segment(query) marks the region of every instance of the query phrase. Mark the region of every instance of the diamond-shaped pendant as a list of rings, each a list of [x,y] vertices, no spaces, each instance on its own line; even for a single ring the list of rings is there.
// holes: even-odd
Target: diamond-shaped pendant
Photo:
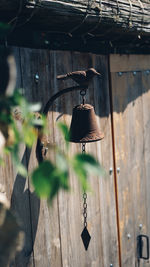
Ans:
[[[85,248],[85,250],[87,250],[90,242],[91,237],[86,227],[85,227],[82,232],[81,235],[82,240]]]

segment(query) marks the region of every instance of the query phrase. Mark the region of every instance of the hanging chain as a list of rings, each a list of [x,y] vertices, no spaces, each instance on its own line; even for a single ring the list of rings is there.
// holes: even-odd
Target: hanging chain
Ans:
[[[82,103],[84,106],[85,102],[86,89],[82,89],[80,92],[80,94],[82,98]]]
[[[84,227],[87,227],[87,194],[85,191],[83,194],[83,211],[84,223]]]
[[[84,227],[87,227],[87,194],[84,190],[83,197],[83,211],[84,223]],[[83,143],[82,144],[82,154],[86,153],[85,152],[85,145],[87,144]]]

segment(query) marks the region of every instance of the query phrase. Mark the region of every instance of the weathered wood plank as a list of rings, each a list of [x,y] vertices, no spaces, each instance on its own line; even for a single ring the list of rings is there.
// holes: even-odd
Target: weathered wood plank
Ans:
[[[54,202],[53,208],[48,205],[46,201],[40,201],[36,196],[32,188],[31,184],[29,184],[30,191],[31,218],[32,216],[32,229],[34,252],[34,263],[36,267],[40,267],[42,266],[49,267],[47,266],[60,267],[61,265],[61,255],[60,246],[58,213],[57,200]],[[26,95],[29,100],[33,102],[41,102],[43,106],[50,97],[53,91],[52,72],[53,65],[54,63],[50,56],[49,52],[45,51],[25,49],[21,49],[22,70],[24,74],[23,80],[24,84]],[[34,147],[30,156],[29,161],[29,172],[33,171],[33,168],[37,166],[37,162],[35,152],[35,147]],[[34,75],[39,74],[39,79],[37,82]],[[49,124],[52,125],[52,120],[49,120]]]
[[[145,202],[146,210],[147,228],[145,229],[142,228],[142,232],[144,235],[144,231],[150,238],[150,212],[149,208],[150,198],[149,190],[150,186],[150,181],[149,177],[150,169],[150,155],[149,151],[150,133],[149,129],[150,127],[150,120],[149,116],[150,108],[150,75],[145,74],[147,73],[142,73],[142,81],[141,79],[142,87],[142,100],[143,106],[142,104],[143,120],[143,134],[144,138],[143,151],[143,158],[145,165],[145,170],[144,177],[146,185],[146,191],[145,195],[146,203]],[[147,266],[148,267],[150,263],[147,260],[146,264],[144,261],[145,266]],[[140,178],[143,179],[143,177]]]
[[[82,251],[82,245],[80,241],[81,225],[80,200],[80,194],[79,185],[75,176],[70,171],[70,183],[71,191],[70,193],[60,192],[58,197],[59,203],[60,228],[61,235],[62,255],[62,266],[78,266],[83,264],[82,254],[81,249]],[[65,149],[63,141],[62,143],[62,138],[56,127],[55,123],[57,119],[65,121],[70,126],[71,115],[73,106],[78,104],[78,92],[73,92],[62,97],[58,100],[53,113],[54,125],[54,138],[56,143],[60,145],[62,149]],[[56,64],[55,75],[72,71],[73,67],[72,63],[73,59],[72,53],[68,52],[55,52]],[[73,84],[71,80],[62,82],[58,81],[57,90],[60,90],[69,86]],[[78,151],[79,147],[78,143],[76,146],[70,145],[69,155],[71,156]],[[59,115],[63,115],[63,116],[59,118]],[[64,62],[64,64],[61,63]]]
[[[90,87],[87,93],[86,102],[95,105],[98,122],[104,130],[106,137],[102,145],[98,142],[87,145],[87,151],[94,154],[99,160],[103,160],[104,167],[106,167],[107,175],[106,179],[102,177],[98,178],[92,177],[89,179],[93,192],[88,194],[88,227],[92,238],[87,252],[85,252],[80,235],[83,228],[82,205],[83,205],[82,194],[76,176],[75,178],[71,173],[70,182],[73,192],[69,194],[62,192],[59,195],[60,228],[61,230],[62,257],[63,266],[70,266],[74,267],[79,266],[93,266],[97,267],[102,266],[109,266],[111,262],[116,266],[118,266],[118,254],[117,235],[114,188],[113,176],[108,177],[109,168],[112,163],[111,133],[109,113],[109,107],[108,78],[106,74],[107,67],[107,61],[106,57],[97,56],[92,56],[92,54],[61,52],[56,52],[56,70],[57,74],[60,74],[68,72],[72,70],[78,70],[85,69],[92,66],[96,68],[99,72],[105,73],[105,79],[104,77],[100,83],[97,79]],[[69,126],[71,118],[69,115],[73,106],[82,102],[79,93],[75,92],[70,95],[64,97],[55,108],[54,118],[57,118],[62,111],[66,114],[60,119],[66,121]],[[72,144],[69,153],[72,155],[78,151],[80,152],[81,148],[80,144]],[[59,82],[59,89],[64,88],[73,84],[72,81]],[[60,135],[55,127],[54,132],[55,140],[64,147],[61,142]],[[108,208],[111,202],[111,209]],[[103,104],[100,103],[105,103],[105,110]],[[65,64],[60,64],[65,61]]]
[[[28,181],[24,178],[19,175],[18,174],[10,156],[6,156],[8,157],[5,157],[5,164],[4,166],[0,166],[0,183],[4,186],[7,198],[10,200],[11,204],[11,209],[18,217],[22,228],[25,233],[25,243],[22,251],[18,253],[16,257],[12,263],[11,262],[11,266],[17,267],[18,266],[22,267],[25,266],[33,266],[33,261],[32,257],[30,258],[32,250],[32,245],[31,222],[30,211],[29,213],[30,208],[28,188]],[[19,49],[14,48],[12,49],[16,60],[17,70],[18,73],[16,87],[21,89],[22,85],[22,79],[20,65],[20,56]],[[20,159],[26,166],[26,159],[25,148],[23,144],[22,146],[21,144],[19,153]],[[18,127],[20,127],[20,123],[18,121]]]
[[[104,177],[100,177],[99,182],[99,196],[101,216],[101,227],[102,245],[103,265],[108,267],[111,263],[114,266],[119,266],[118,235],[117,228],[116,213],[116,209],[114,183],[114,177],[113,173],[109,174],[110,167],[114,168],[113,167],[112,136],[111,128],[110,107],[110,103],[108,73],[108,62],[106,56],[99,56],[97,55],[93,57],[93,63],[96,69],[100,70],[102,75],[102,79],[95,79],[94,88],[94,101],[95,111],[97,116],[99,128],[104,132],[104,139],[96,144],[97,148],[97,156],[103,167],[105,168],[106,174]]]
[[[131,55],[125,56],[127,55],[121,55],[113,54],[111,55],[110,70],[112,72],[119,72],[134,71],[149,70],[150,68],[150,55],[147,55],[146,57],[142,55]]]
[[[30,210],[30,195],[28,181],[28,176],[26,179],[22,177],[18,174],[15,181],[11,198],[12,207],[16,212],[20,218],[22,225],[23,229],[25,232],[25,244],[23,249],[16,257],[15,261],[16,267],[18,266],[22,267],[26,265],[30,266],[34,266],[33,252],[32,239],[32,220]],[[23,89],[23,75],[21,63],[20,49],[18,48],[13,48],[13,52],[15,57],[17,70],[17,75],[16,88],[22,88],[22,94],[24,95],[25,93]],[[20,158],[24,163],[27,168],[27,151],[24,145],[22,145],[24,144],[20,145]],[[22,122],[18,122],[19,125]],[[18,126],[19,127],[22,125]]]
[[[120,76],[114,72],[112,74],[111,72],[114,115],[113,114],[114,123],[114,127],[116,159],[116,166],[120,168],[120,172],[117,173],[119,204],[119,210],[121,241],[120,239],[121,244],[122,266],[135,266],[137,263],[137,235],[140,234],[139,225],[142,223],[143,227],[141,232],[147,234],[148,231],[146,201],[146,183],[144,153],[145,155],[145,139],[143,133],[144,129],[143,122],[143,106],[144,104],[142,100],[142,76],[147,74],[144,72],[139,72],[134,76],[132,72],[127,72]],[[124,65],[124,70],[130,69],[130,62],[132,61],[132,57],[125,56]],[[135,62],[138,62],[138,55],[136,60],[134,55],[133,58],[134,66],[136,66]],[[122,57],[120,55],[120,63],[117,55],[117,61],[120,65],[122,61]],[[147,62],[146,57],[143,57],[142,62]],[[147,266],[145,261],[139,266]],[[115,62],[113,55],[111,64]],[[148,89],[148,83],[147,85],[146,92]],[[142,58],[140,55],[139,60]],[[125,62],[127,63],[125,68]],[[147,109],[145,112],[149,112]]]

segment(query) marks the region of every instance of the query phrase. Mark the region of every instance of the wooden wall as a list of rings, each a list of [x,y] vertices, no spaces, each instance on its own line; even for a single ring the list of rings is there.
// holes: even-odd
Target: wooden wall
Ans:
[[[39,200],[36,196],[29,179],[25,179],[17,175],[10,158],[6,158],[6,166],[0,168],[0,182],[5,185],[7,197],[11,200],[12,209],[19,215],[26,237],[24,248],[9,266],[18,267],[32,266],[37,267],[110,267],[132,267],[137,266],[136,247],[136,238],[139,233],[150,235],[150,218],[149,203],[150,199],[149,174],[150,158],[149,154],[150,132],[150,121],[149,117],[150,105],[150,74],[145,70],[150,69],[149,56],[127,56],[111,55],[109,59],[105,56],[73,52],[55,51],[13,48],[17,65],[17,87],[24,88],[23,92],[30,101],[34,102],[41,101],[43,106],[50,97],[59,90],[73,85],[73,81],[57,81],[55,76],[74,70],[85,69],[92,66],[102,73],[102,79],[95,78],[87,93],[86,102],[94,105],[98,124],[105,135],[104,141],[87,144],[87,151],[93,154],[100,160],[106,171],[105,177],[90,177],[89,181],[93,192],[88,194],[88,228],[92,238],[88,250],[85,252],[80,236],[83,227],[82,208],[82,193],[77,179],[71,172],[70,179],[71,193],[60,192],[51,207],[43,200]],[[50,141],[59,144],[63,149],[64,145],[62,138],[56,126],[56,120],[65,121],[69,126],[71,118],[72,108],[81,102],[79,92],[73,92],[57,100],[48,115],[49,127],[50,132],[48,137]],[[20,156],[30,171],[37,165],[35,155],[35,147],[28,152],[22,144]],[[70,144],[70,155],[82,150],[80,144]],[[141,261],[139,266],[150,266],[147,261]],[[49,151],[46,158],[54,157],[53,152]],[[39,74],[39,81],[35,82],[35,74]],[[113,168],[113,173],[110,173],[110,168]],[[142,223],[142,230],[138,228]],[[122,74],[118,74],[122,70]]]

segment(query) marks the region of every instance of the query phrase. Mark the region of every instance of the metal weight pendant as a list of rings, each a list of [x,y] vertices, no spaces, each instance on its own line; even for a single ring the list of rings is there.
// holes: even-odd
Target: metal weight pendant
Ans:
[[[87,226],[87,201],[86,203],[87,198],[87,194],[85,191],[83,194],[83,210],[84,224],[84,228],[81,234],[81,236],[85,249],[86,250],[87,250],[91,239],[91,237],[88,231]]]
[[[85,249],[86,250],[87,250],[91,239],[91,237],[88,231],[87,226],[87,194],[84,190],[83,197],[83,212],[84,224],[84,228],[81,234],[81,236]],[[84,155],[85,151],[85,143],[82,143],[82,152]]]

